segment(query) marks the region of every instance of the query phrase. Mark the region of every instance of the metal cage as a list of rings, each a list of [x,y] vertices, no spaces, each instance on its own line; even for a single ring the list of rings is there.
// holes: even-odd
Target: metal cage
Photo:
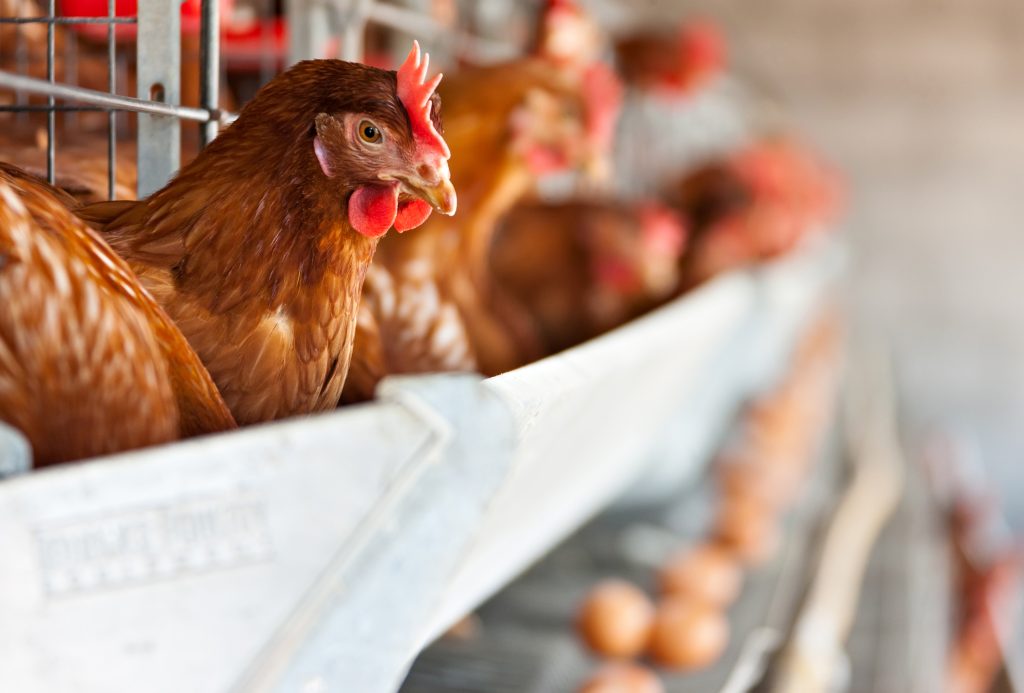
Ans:
[[[162,187],[180,166],[181,120],[200,124],[199,145],[204,146],[216,136],[219,127],[230,122],[233,115],[218,108],[221,71],[221,22],[218,0],[201,0],[198,32],[200,95],[199,107],[181,105],[181,16],[178,3],[161,0],[139,0],[137,16],[125,16],[117,11],[115,0],[106,0],[106,16],[73,16],[60,13],[56,0],[44,0],[45,12],[38,16],[0,17],[0,27],[46,26],[45,78],[30,76],[23,32],[15,31],[16,70],[0,70],[0,89],[14,91],[14,103],[0,106],[0,113],[46,113],[46,174],[49,182],[55,183],[57,163],[57,115],[90,111],[107,113],[107,198],[116,197],[118,112],[138,113],[137,196],[142,197]],[[407,0],[407,6],[367,0],[285,0],[283,10],[288,32],[285,65],[304,59],[330,57],[333,40],[338,39],[337,57],[356,61],[364,57],[363,37],[368,24],[410,34],[436,45],[440,53],[484,61],[517,55],[523,48],[510,42],[482,37],[460,27],[447,25],[414,8],[415,0]],[[56,29],[87,26],[105,28],[107,82],[105,90],[86,88],[78,84],[57,81],[55,67],[57,55]],[[121,26],[135,29],[136,97],[118,94],[118,72],[127,56],[116,40]],[[460,16],[470,16],[476,26],[487,24],[479,8],[487,3],[462,3]],[[65,42],[66,59],[73,62],[73,42]],[[28,95],[45,96],[46,104],[29,103]],[[259,12],[271,13],[273,3],[260,3]],[[263,82],[270,74],[264,63],[260,72]]]
[[[102,111],[107,113],[108,198],[115,197],[117,130],[117,112],[138,113],[138,174],[137,193],[141,196],[160,188],[178,168],[180,156],[180,120],[202,123],[200,138],[203,144],[211,139],[224,116],[217,108],[219,51],[217,6],[214,0],[201,0],[200,33],[200,74],[201,108],[180,106],[180,16],[177,4],[164,2],[140,2],[137,16],[117,15],[114,0],[107,0],[106,16],[69,16],[58,13],[55,0],[47,0],[45,15],[34,17],[1,17],[0,25],[45,25],[47,33],[46,50],[46,80],[27,75],[24,40],[20,32],[15,33],[18,72],[0,71],[0,87],[15,91],[16,103],[1,109],[8,112],[47,112],[46,152],[48,180],[53,184],[56,174],[56,115],[60,112]],[[57,27],[101,26],[106,28],[107,88],[103,91],[57,82],[55,78],[56,47],[55,33]],[[134,27],[136,32],[137,98],[117,95],[118,48],[115,29],[125,25]],[[27,104],[26,94],[42,95],[48,99],[45,107]],[[65,49],[75,44],[66,41]]]

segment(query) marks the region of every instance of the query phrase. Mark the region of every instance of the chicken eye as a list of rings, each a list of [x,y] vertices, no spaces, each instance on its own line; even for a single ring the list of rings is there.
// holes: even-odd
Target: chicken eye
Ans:
[[[359,125],[359,135],[362,140],[367,143],[376,144],[381,142],[383,138],[382,131],[370,121],[363,120]]]

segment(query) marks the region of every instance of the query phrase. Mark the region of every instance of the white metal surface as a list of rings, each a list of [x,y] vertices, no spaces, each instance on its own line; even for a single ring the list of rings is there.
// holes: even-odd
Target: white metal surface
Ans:
[[[169,104],[180,104],[181,54],[181,21],[179,4],[174,2],[155,2],[151,0],[138,5],[137,95],[139,99],[157,101]],[[138,117],[137,155],[138,163],[137,195],[140,199],[163,187],[180,168],[181,122],[174,117],[140,113]]]
[[[13,476],[24,473],[30,469],[32,453],[28,441],[19,431],[0,421],[0,480],[6,477]]]
[[[632,483],[642,468],[652,442],[671,423],[688,388],[712,361],[715,351],[732,336],[749,315],[756,290],[749,276],[738,274],[715,282],[690,296],[611,334],[532,365],[493,379],[486,383],[510,403],[519,437],[513,473],[497,496],[480,533],[481,538],[446,593],[445,605],[434,624],[435,634],[498,589]]]
[[[509,580],[637,479],[660,432],[677,420],[686,403],[720,400],[724,413],[745,393],[718,375],[738,368],[767,345],[751,324],[783,306],[770,296],[818,294],[829,252],[820,248],[767,272],[744,272],[721,278],[636,322],[574,349],[488,381],[460,374],[387,380],[378,403],[23,476],[0,483],[0,691],[36,692],[183,691],[394,691],[414,654],[445,626]],[[723,370],[719,356],[744,333],[747,349]]]

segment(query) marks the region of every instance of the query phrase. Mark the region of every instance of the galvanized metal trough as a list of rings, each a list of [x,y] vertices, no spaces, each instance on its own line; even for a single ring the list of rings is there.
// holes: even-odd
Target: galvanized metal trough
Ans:
[[[396,690],[415,654],[448,625],[494,592],[611,501],[640,502],[682,485],[700,469],[741,399],[772,379],[801,324],[836,274],[839,253],[832,243],[819,243],[782,262],[718,279],[653,313],[591,342],[494,379],[449,375],[389,379],[372,404],[15,477],[0,484],[0,691],[51,693],[282,691],[371,693]]]

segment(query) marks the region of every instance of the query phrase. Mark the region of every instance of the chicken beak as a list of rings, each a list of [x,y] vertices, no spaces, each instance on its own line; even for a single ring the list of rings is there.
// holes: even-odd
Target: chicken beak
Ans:
[[[440,213],[449,216],[454,215],[457,209],[457,195],[454,187],[448,178],[441,177],[435,182],[417,181],[410,183],[418,194]]]

